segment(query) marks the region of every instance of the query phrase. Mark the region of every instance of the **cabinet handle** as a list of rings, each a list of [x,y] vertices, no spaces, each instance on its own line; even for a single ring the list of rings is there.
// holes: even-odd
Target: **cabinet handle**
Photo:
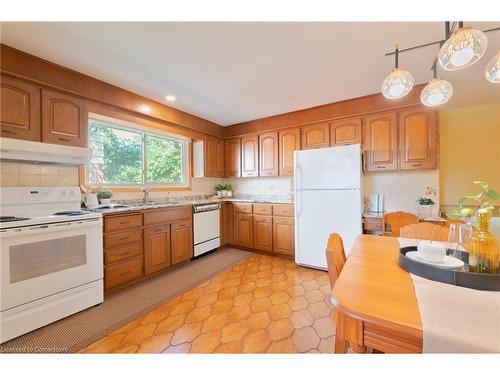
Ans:
[[[416,164],[412,164],[413,167],[417,167],[422,166],[422,163],[418,163]]]
[[[155,232],[159,232],[163,229],[161,228],[156,228],[158,229],[154,229],[153,232],[157,233]]]
[[[71,140],[64,138],[58,138],[58,140],[66,142],[71,142]]]
[[[129,221],[123,221],[119,223],[122,225],[129,224]]]
[[[127,240],[131,237],[129,236],[125,236],[127,237],[122,237],[118,240],[124,241],[122,240]]]
[[[377,169],[384,169],[387,167],[383,166],[377,166]]]
[[[129,270],[129,271],[123,272],[119,275],[122,277],[124,277],[130,274],[131,271]]]
[[[185,224],[182,224],[178,225],[178,228],[183,228],[187,225]]]

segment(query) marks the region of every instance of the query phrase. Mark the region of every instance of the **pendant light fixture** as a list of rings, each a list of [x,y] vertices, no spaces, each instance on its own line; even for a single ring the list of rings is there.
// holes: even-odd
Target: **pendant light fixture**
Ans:
[[[450,35],[450,29],[448,21],[446,24],[446,40],[439,50],[438,58],[439,64],[443,69],[451,71],[461,69],[471,65],[478,61],[484,54],[487,48],[487,40],[486,35],[482,31],[473,29],[468,27],[463,27],[463,22],[459,22],[459,28]]]
[[[437,77],[437,59],[435,59],[432,66],[433,74],[433,78],[424,88],[421,93],[420,97],[421,101],[425,106],[432,107],[440,105],[446,103],[451,97],[453,93],[453,88],[450,82],[446,81]]]
[[[414,81],[412,75],[407,71],[399,67],[398,61],[399,49],[398,45],[396,45],[395,52],[395,67],[382,83],[381,90],[384,96],[388,99],[397,99],[403,97],[408,94],[411,90],[413,86]]]
[[[490,61],[487,65],[485,69],[485,76],[487,80],[493,83],[500,83],[500,52],[499,50],[496,54]]]

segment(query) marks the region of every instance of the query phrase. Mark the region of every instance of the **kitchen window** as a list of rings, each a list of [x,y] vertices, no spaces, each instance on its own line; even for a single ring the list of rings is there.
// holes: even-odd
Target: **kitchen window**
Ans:
[[[126,126],[120,121],[105,121],[101,119],[89,118],[89,146],[92,150],[92,156],[87,171],[87,182],[92,185],[111,186],[155,186],[184,187],[188,186],[188,140],[159,132],[149,131],[140,126]]]

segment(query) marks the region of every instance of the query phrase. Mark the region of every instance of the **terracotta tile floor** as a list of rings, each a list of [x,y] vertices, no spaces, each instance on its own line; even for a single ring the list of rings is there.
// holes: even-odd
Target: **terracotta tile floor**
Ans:
[[[262,255],[253,255],[202,284],[85,348],[81,352],[90,353],[267,353],[332,353],[334,329],[332,319],[332,311],[328,301],[330,290],[327,272],[298,267],[293,261]]]

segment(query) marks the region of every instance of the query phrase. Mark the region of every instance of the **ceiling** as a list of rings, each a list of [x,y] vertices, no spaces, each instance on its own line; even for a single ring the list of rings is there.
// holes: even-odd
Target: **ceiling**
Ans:
[[[382,80],[394,66],[393,58],[383,56],[398,43],[403,48],[439,40],[444,37],[444,22],[407,22],[401,23],[379,22],[280,23],[151,23],[139,22],[117,23],[110,22],[98,23],[92,22],[56,23],[52,22],[4,23],[0,24],[2,43],[102,80],[152,99],[217,123],[223,126],[379,92]],[[445,106],[463,106],[500,101],[500,85],[491,84],[484,79],[483,68],[500,47],[500,31],[488,33],[488,51],[478,63],[464,70],[453,72],[437,72],[441,77],[449,80],[454,85],[454,97]],[[412,73],[416,84],[428,81],[431,77],[430,65],[438,49],[435,45],[400,55],[400,64]],[[466,25],[483,30],[500,26],[498,22],[467,22]],[[178,99],[172,104],[166,102],[165,95],[173,94]]]

